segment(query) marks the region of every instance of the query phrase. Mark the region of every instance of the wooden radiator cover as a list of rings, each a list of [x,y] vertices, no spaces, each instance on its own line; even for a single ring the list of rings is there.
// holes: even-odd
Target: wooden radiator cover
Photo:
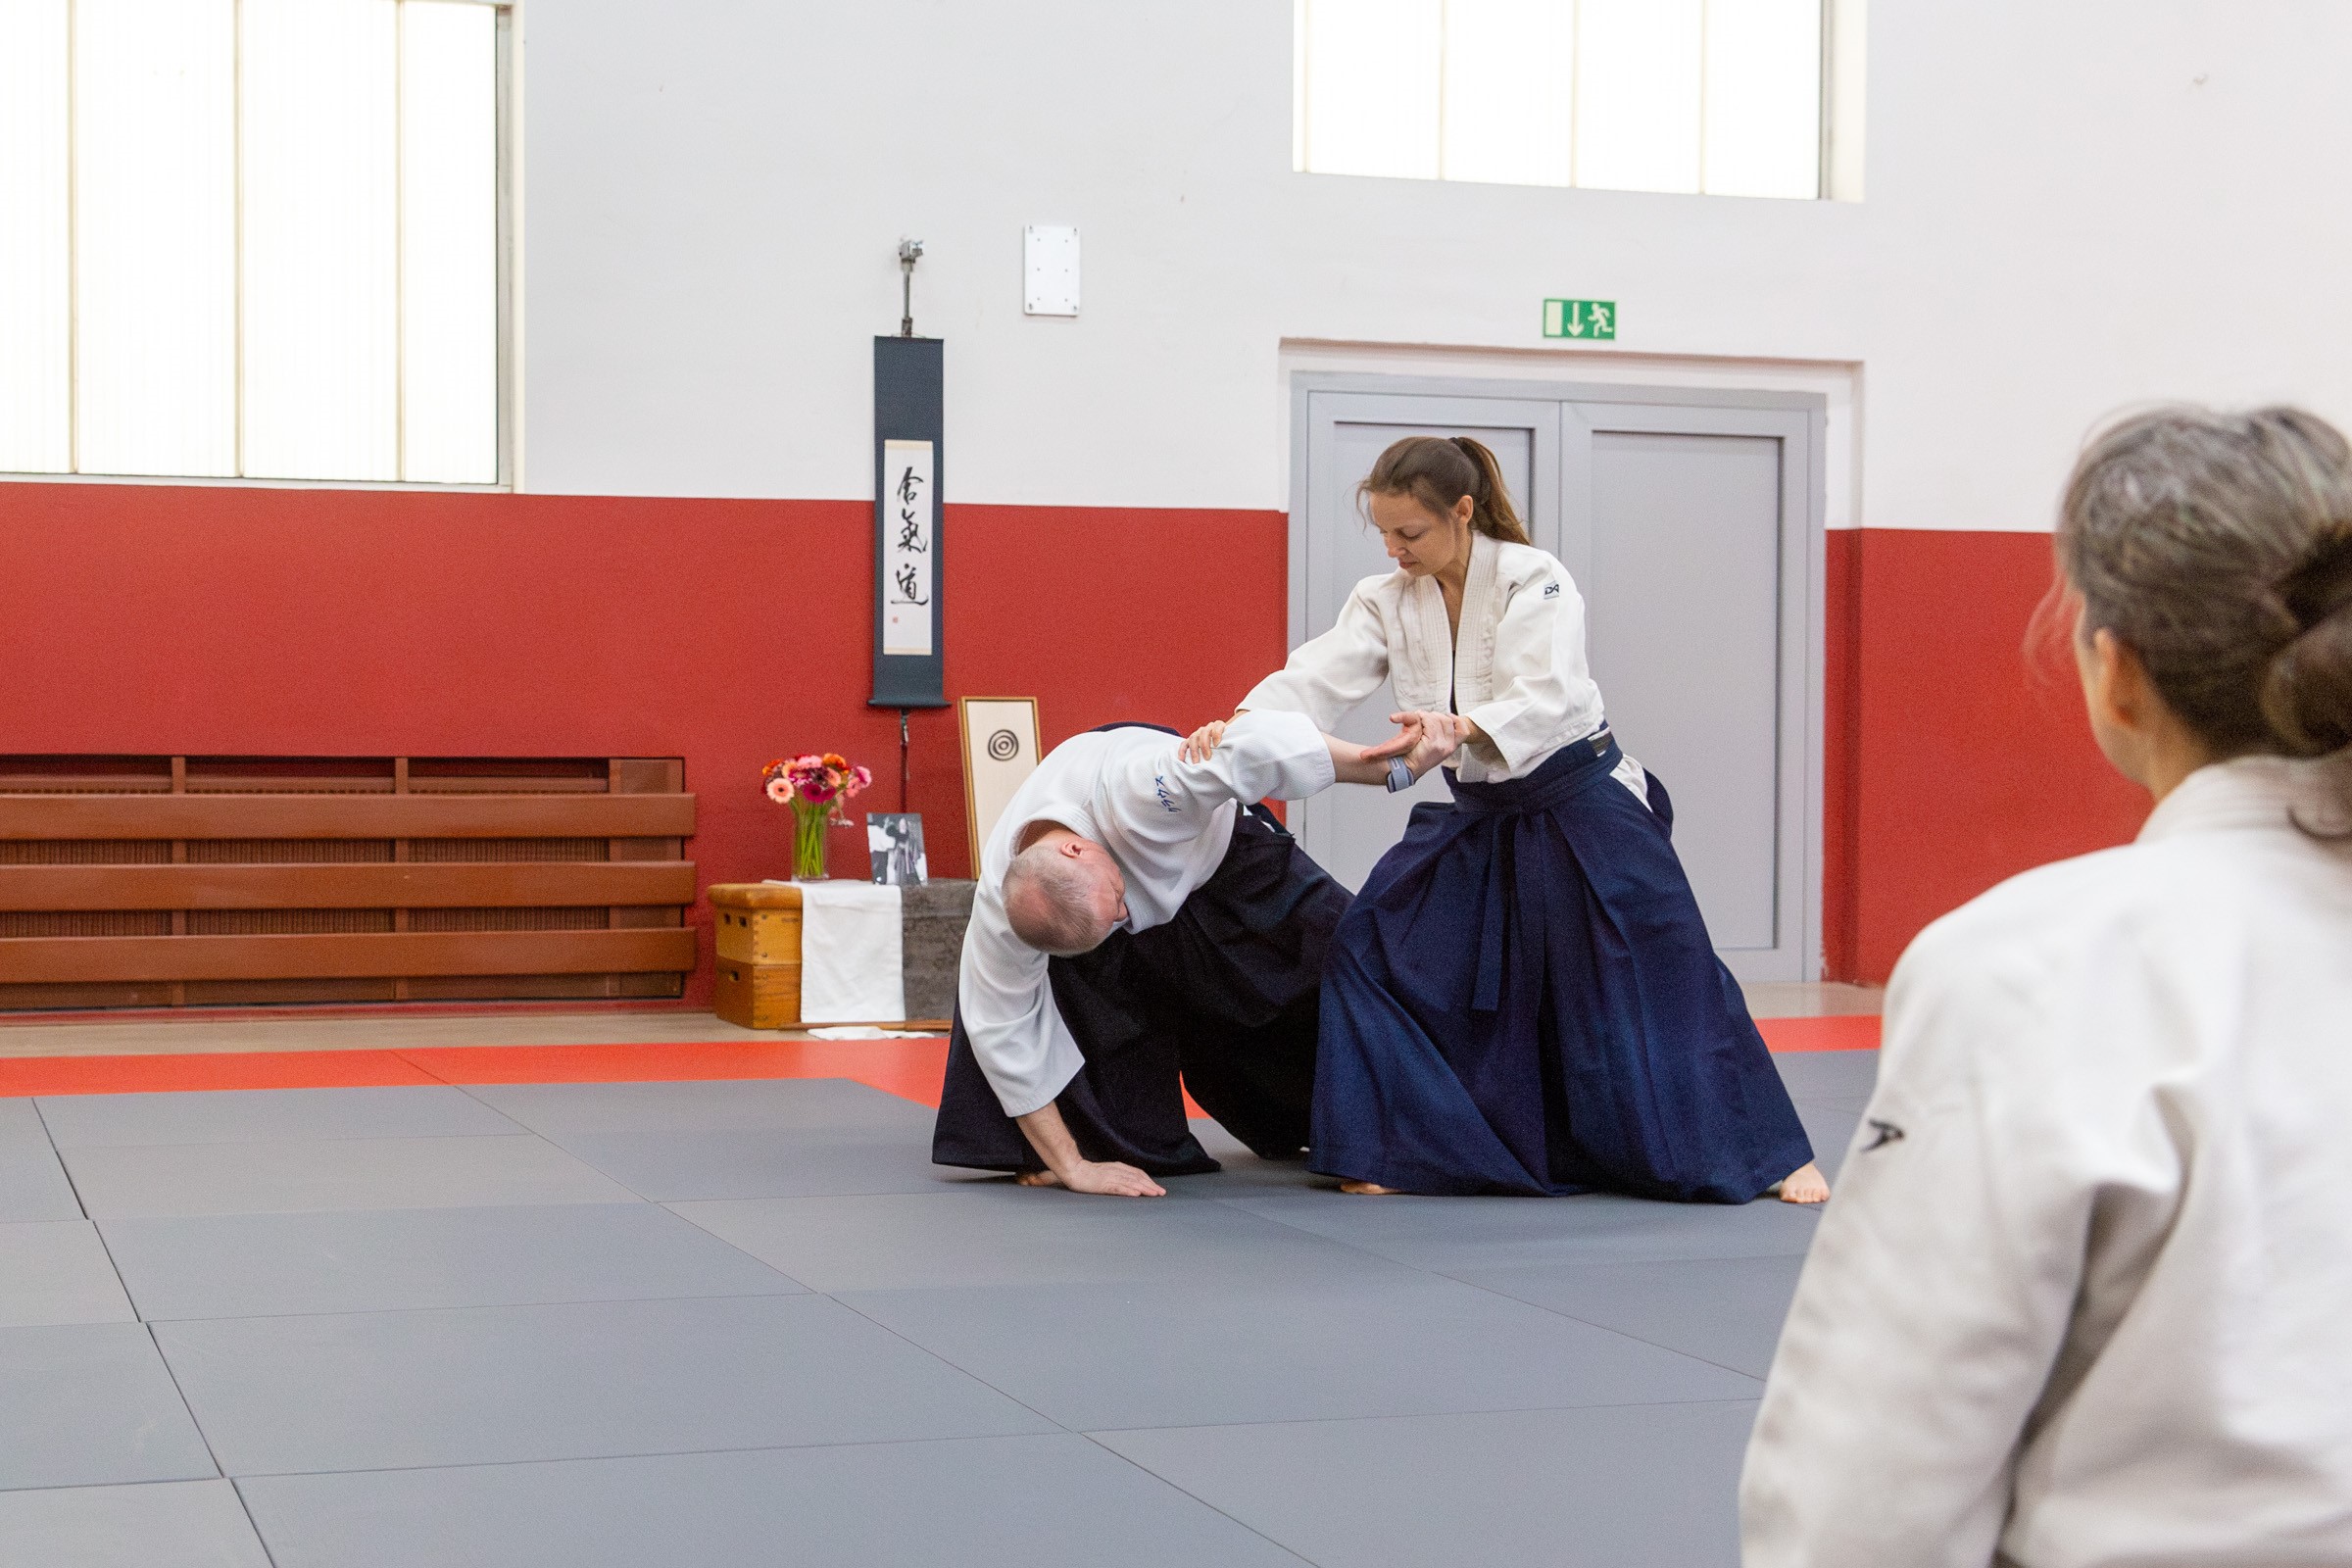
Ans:
[[[0,1010],[290,1003],[678,997],[697,957],[685,913],[697,896],[695,865],[682,857],[696,819],[680,759],[552,760],[0,757]]]

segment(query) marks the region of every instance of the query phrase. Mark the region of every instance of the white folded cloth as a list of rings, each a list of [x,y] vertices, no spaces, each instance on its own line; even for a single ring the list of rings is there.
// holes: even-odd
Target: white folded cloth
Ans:
[[[902,890],[896,886],[845,879],[797,883],[803,893],[801,1020],[805,1024],[894,1021],[906,1018],[903,961]]]

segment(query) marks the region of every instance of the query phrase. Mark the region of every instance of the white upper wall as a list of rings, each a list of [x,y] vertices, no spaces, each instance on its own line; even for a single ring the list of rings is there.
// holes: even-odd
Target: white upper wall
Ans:
[[[2333,183],[2352,156],[2339,86],[2352,61],[2352,9],[2325,0],[1983,0],[1969,7],[1880,0],[1870,15],[1866,203],[1795,202],[1353,178],[1292,172],[1292,6],[1283,0],[1103,4],[1102,0],[860,0],[854,5],[529,0],[523,21],[525,476],[532,491],[804,498],[870,495],[870,337],[897,329],[901,236],[928,242],[916,278],[916,330],[947,338],[947,494],[957,502],[1282,509],[1287,457],[1286,340],[1505,351],[1523,371],[1546,295],[1618,300],[1624,354],[1858,366],[1859,522],[1888,527],[2040,529],[2082,431],[2118,406],[2158,399],[2297,400],[2352,421],[2351,209]],[[1029,222],[1076,223],[1083,232],[1083,315],[1073,320],[1021,315],[1021,230]],[[1562,359],[1563,378],[1604,377],[1591,350]]]

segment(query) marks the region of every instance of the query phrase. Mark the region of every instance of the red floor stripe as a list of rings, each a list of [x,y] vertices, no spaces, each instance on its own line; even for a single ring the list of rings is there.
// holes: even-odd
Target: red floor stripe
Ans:
[[[1780,1054],[1880,1049],[1882,1019],[1876,1014],[1810,1017],[1765,1018],[1756,1021],[1770,1051]]]
[[[141,1092],[425,1085],[436,1079],[395,1053],[380,1051],[287,1052],[0,1058],[0,1097],[81,1095]]]
[[[407,1085],[844,1078],[933,1107],[939,1102],[949,1043],[941,1036],[860,1041],[787,1040],[590,1045],[447,1047],[387,1051],[328,1051],[0,1058],[0,1097],[186,1091]],[[1766,1042],[1775,1053],[1873,1050],[1880,1044],[1878,1016],[1759,1019]],[[1187,1095],[1187,1115],[1203,1114]]]

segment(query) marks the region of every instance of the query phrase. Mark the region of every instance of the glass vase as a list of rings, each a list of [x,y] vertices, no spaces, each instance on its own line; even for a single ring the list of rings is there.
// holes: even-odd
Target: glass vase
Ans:
[[[818,804],[797,799],[792,804],[795,819],[793,875],[794,881],[819,881],[827,879],[827,831],[831,815],[831,803]]]

